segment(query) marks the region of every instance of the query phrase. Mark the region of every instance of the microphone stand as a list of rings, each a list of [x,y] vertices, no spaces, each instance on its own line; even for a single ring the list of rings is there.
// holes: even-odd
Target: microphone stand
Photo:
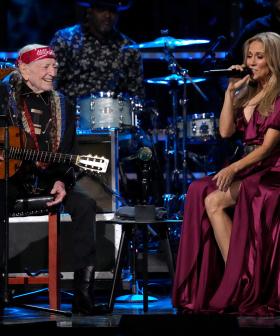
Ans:
[[[147,296],[146,293],[148,278],[147,272],[148,268],[147,252],[148,232],[148,220],[146,223],[147,217],[145,220],[137,218],[136,207],[135,208],[135,222],[133,223],[131,242],[130,246],[131,256],[131,267],[132,295],[125,295],[117,297],[115,301],[122,302],[133,302],[131,303],[143,302],[144,312],[148,311],[148,301],[157,301],[157,298],[151,296]],[[136,157],[143,165],[142,169],[141,180],[142,201],[140,206],[141,216],[145,216],[146,212],[151,205],[148,205],[149,201],[149,191],[150,173],[151,169],[150,164],[151,157],[145,157],[145,154],[142,158],[140,154]],[[136,270],[137,250],[136,243],[137,221],[140,222],[140,226],[142,227],[143,241],[143,269],[146,271],[143,271],[143,289],[144,290],[140,291],[136,277]]]
[[[183,161],[183,194],[186,193],[187,187],[187,151],[186,147],[187,131],[187,93],[186,89],[187,83],[187,76],[186,78],[187,73],[185,69],[182,69],[181,74],[182,72],[183,82],[184,82],[183,87],[183,97],[181,101],[182,108],[183,124],[183,139],[182,143]]]
[[[4,164],[4,168],[5,172],[4,177],[4,217],[2,223],[1,222],[2,227],[3,241],[2,239],[3,244],[2,251],[2,258],[1,262],[2,262],[1,268],[3,269],[3,273],[1,275],[3,278],[3,293],[2,298],[5,305],[9,303],[8,284],[8,269],[9,247],[9,217],[8,204],[9,168],[9,136],[8,115],[1,115],[1,118],[5,120],[4,135]]]

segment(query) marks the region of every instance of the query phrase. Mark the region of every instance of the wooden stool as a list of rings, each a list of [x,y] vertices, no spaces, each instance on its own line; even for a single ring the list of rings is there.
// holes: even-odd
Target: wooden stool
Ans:
[[[56,310],[60,310],[60,239],[59,235],[60,231],[60,213],[57,208],[51,209],[46,206],[46,203],[53,199],[51,196],[41,196],[30,198],[17,200],[11,216],[12,217],[35,216],[48,214],[48,276],[34,276],[30,274],[27,274],[23,276],[9,276],[8,281],[9,286],[10,285],[48,284],[49,300],[50,309]]]

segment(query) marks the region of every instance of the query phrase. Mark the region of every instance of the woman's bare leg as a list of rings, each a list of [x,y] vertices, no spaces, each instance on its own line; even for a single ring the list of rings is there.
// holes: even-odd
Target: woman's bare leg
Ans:
[[[215,238],[224,260],[226,262],[228,254],[230,240],[232,227],[232,221],[224,209],[235,205],[239,192],[241,181],[237,181],[232,183],[231,187],[225,192],[217,190],[208,195],[205,200],[205,205],[208,216],[214,232]]]

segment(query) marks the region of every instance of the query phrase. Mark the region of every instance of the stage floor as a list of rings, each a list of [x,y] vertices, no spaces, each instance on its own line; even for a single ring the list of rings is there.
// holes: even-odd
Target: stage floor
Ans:
[[[206,335],[228,335],[232,336],[243,335],[280,335],[280,316],[274,317],[257,317],[222,315],[217,314],[205,315],[196,314],[188,315],[180,315],[172,306],[170,292],[170,280],[166,280],[166,284],[162,279],[150,281],[149,292],[150,297],[158,300],[149,302],[149,311],[144,314],[142,302],[116,302],[113,313],[100,316],[86,316],[76,315],[68,316],[30,309],[18,306],[6,306],[0,314],[0,335],[13,335],[20,333],[20,335],[50,335],[55,332],[61,335],[77,335],[77,333],[95,335],[113,335],[117,336],[136,335],[146,336],[149,335],[158,336],[163,333],[167,335],[196,335],[201,334]],[[23,303],[47,307],[47,297],[43,295],[37,296],[30,300],[23,300]],[[62,310],[71,312],[71,297],[65,293],[62,293]],[[98,301],[106,303],[106,291],[102,290],[98,295]],[[129,292],[119,294],[127,294],[130,299]]]

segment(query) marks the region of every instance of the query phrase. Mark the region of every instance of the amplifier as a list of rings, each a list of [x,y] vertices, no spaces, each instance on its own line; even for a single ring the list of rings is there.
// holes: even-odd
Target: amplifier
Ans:
[[[84,189],[85,192],[96,201],[97,207],[97,213],[103,213],[114,212],[118,206],[118,201],[116,195],[118,195],[119,188],[118,167],[118,133],[114,130],[108,130],[104,131],[95,131],[90,134],[81,134],[77,136],[78,140],[78,150],[79,154],[89,154],[103,156],[110,160],[106,174],[90,175],[82,173],[78,179],[77,184]]]
[[[9,273],[14,274],[22,274],[27,269],[32,272],[42,271],[47,270],[48,264],[48,216],[30,216],[28,217],[14,217],[10,218],[9,231]],[[98,214],[96,220],[96,271],[96,277],[102,279],[108,279],[112,278],[112,271],[114,267],[121,233],[121,226],[113,224],[104,224],[104,219],[113,219],[114,213],[108,213],[106,214]],[[60,238],[61,248],[61,271],[64,279],[72,278],[73,267],[72,262],[72,252],[74,232],[69,214],[61,214]]]

